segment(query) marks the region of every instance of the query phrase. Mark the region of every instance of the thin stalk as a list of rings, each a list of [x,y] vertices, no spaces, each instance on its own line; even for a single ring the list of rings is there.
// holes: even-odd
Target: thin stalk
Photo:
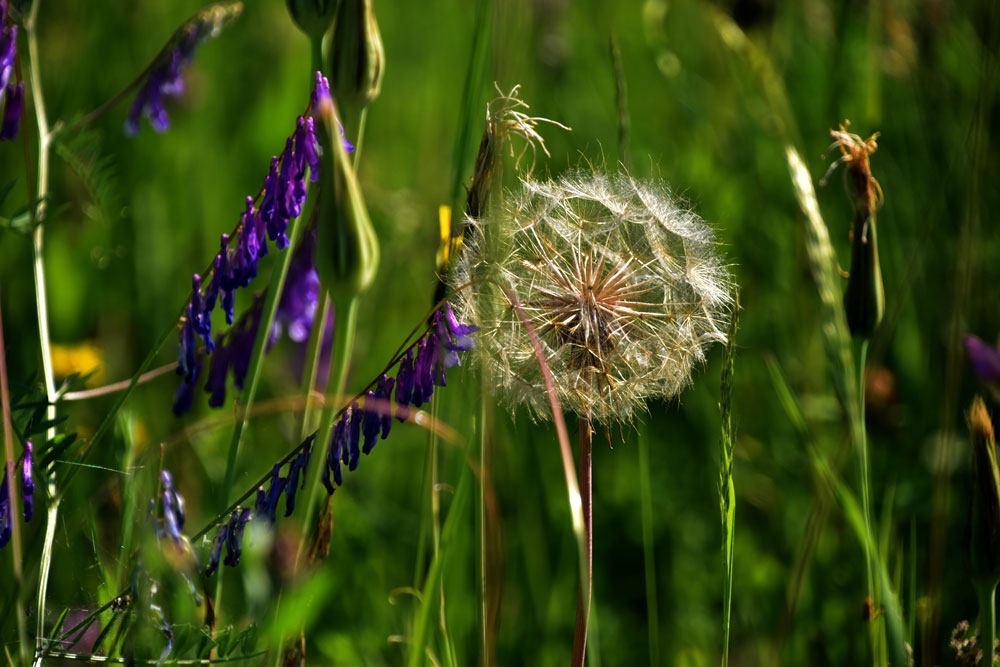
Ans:
[[[177,362],[172,362],[141,374],[136,381],[128,379],[94,388],[80,391],[63,393],[60,398],[61,401],[73,401],[86,400],[114,393],[128,389],[136,384],[143,384],[166,374],[175,372],[177,366]]]
[[[487,375],[482,373],[483,390],[480,394],[480,413],[478,433],[479,438],[479,458],[482,471],[482,477],[480,481],[477,500],[478,505],[477,509],[479,548],[479,576],[481,664],[485,667],[491,667],[491,658],[489,642],[489,611],[487,584],[487,571],[486,498],[486,476],[490,466],[487,458],[486,411],[487,407],[486,401],[481,398],[486,395]]]
[[[37,19],[41,0],[34,0],[24,26],[30,64],[29,68],[32,100],[34,106],[38,136],[38,157],[35,200],[37,204],[29,207],[33,232],[33,260],[37,317],[45,387],[48,404],[46,411],[46,418],[54,423],[56,415],[55,405],[56,393],[50,343],[43,253],[44,243],[44,223],[46,214],[49,177],[49,151],[51,140],[40,76],[37,31]],[[47,512],[47,524],[41,559],[36,604],[36,655],[40,654],[44,633],[48,577],[51,565],[52,547],[59,505],[55,475],[51,472],[46,481],[46,488],[50,501]],[[57,429],[53,426],[46,431],[47,440],[54,440]],[[22,644],[21,652],[24,656],[27,646]],[[36,658],[36,664],[40,664],[40,658]]]
[[[858,385],[857,395],[858,399],[857,418],[855,422],[855,439],[858,449],[859,482],[863,516],[866,532],[872,536],[871,525],[869,462],[865,421],[865,373],[868,341],[866,337],[859,344],[857,379]],[[874,582],[873,567],[873,559],[877,557],[873,544],[869,541],[864,541],[867,593],[875,609],[879,608],[879,600]],[[876,645],[875,624],[871,624],[870,637],[872,642],[873,658]]]
[[[10,401],[6,362],[6,351],[3,333],[2,308],[0,306],[0,406],[2,410],[5,462],[5,474],[8,480],[8,505],[10,512],[11,543],[14,579],[16,584],[17,596],[15,611],[18,628],[19,645],[22,661],[28,663],[27,619],[21,593],[23,582],[23,569],[19,498],[15,490],[15,482],[17,478],[16,463],[10,405]]]
[[[245,430],[249,422],[251,413],[250,408],[254,401],[262,369],[267,344],[278,307],[286,276],[294,255],[293,250],[299,242],[304,224],[301,216],[292,222],[289,246],[272,276],[267,292],[244,387],[238,402],[243,408],[242,417],[237,420],[229,448],[221,496],[223,503],[227,503],[236,479],[237,464]],[[221,613],[222,582],[224,578],[220,574],[217,578],[214,608],[217,616]]]
[[[649,443],[646,427],[639,428],[638,449],[639,480],[641,503],[641,516],[646,597],[650,660],[651,667],[656,667],[662,664],[660,649],[657,589],[652,514],[652,498],[649,456]]]
[[[579,463],[579,478],[585,534],[586,554],[586,578],[582,580],[579,593],[574,634],[573,656],[571,664],[575,667],[583,667],[585,660],[587,641],[587,631],[592,593],[592,572],[593,548],[592,515],[592,426],[587,417],[579,417],[580,442]]]
[[[327,390],[327,395],[342,396],[353,345],[359,299],[355,295],[346,299],[334,294],[333,299],[334,313],[336,320],[333,353],[331,357],[329,379]],[[322,472],[324,465],[313,465],[307,484],[306,507],[303,522],[303,537],[298,546],[296,557],[296,568],[300,562],[305,550],[305,537],[311,528],[321,485]],[[337,401],[330,401],[325,407],[318,436],[314,445],[315,449],[313,456],[319,456],[321,463],[324,459],[335,421],[340,412],[340,406]]]
[[[328,290],[323,290],[319,298],[317,310],[315,314],[307,345],[306,360],[303,372],[303,380],[302,393],[305,397],[306,402],[301,421],[299,440],[304,440],[307,434],[315,430],[313,423],[313,414],[315,410],[313,395],[317,387],[318,373],[322,351],[322,345],[326,332],[326,323],[330,302]]]
[[[991,582],[977,586],[977,593],[979,605],[980,645],[984,659],[981,663],[990,667],[994,664],[993,657],[993,649],[996,637],[996,584]]]

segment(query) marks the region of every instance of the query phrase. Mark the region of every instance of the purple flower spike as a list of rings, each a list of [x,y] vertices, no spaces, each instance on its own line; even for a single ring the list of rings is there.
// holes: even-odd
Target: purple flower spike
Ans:
[[[228,531],[229,527],[228,524],[222,524],[219,527],[210,552],[209,561],[205,571],[206,576],[212,576],[216,571],[219,565],[222,547],[227,541]]]
[[[412,349],[407,351],[406,355],[400,363],[399,369],[396,380],[395,401],[398,405],[396,413],[397,420],[404,423],[409,416],[410,412],[408,405],[413,391],[413,354]]]
[[[10,541],[12,527],[12,522],[8,482],[8,466],[5,466],[2,482],[0,482],[0,550]]]
[[[980,380],[987,384],[996,385],[1000,384],[1000,349],[989,345],[974,335],[967,335],[964,340],[964,344],[967,356],[976,374]]]
[[[5,88],[5,92],[6,100],[3,117],[2,126],[0,126],[0,140],[12,140],[16,137],[23,108],[25,86],[23,81],[16,84],[12,82],[8,83]]]
[[[21,473],[22,496],[24,519],[26,522],[31,520],[33,513],[33,497],[35,486],[32,476],[32,443],[28,440],[25,444]]]
[[[369,391],[366,396],[365,403],[365,410],[363,414],[363,422],[361,428],[364,439],[364,444],[362,450],[365,455],[369,454],[378,438],[381,428],[382,422],[381,415],[378,408],[374,404],[376,401],[376,395],[374,391]]]
[[[196,333],[203,339],[207,353],[211,353],[215,347],[211,334],[211,307],[207,307],[207,298],[202,296],[201,291],[201,277],[197,274],[193,274],[192,281],[192,296],[191,303],[194,319],[194,328]],[[212,300],[213,307],[215,298],[213,295]]]
[[[227,553],[224,564],[232,567],[238,565],[241,558],[243,537],[245,526],[250,517],[250,508],[237,508],[232,514],[227,529],[226,545]]]
[[[395,378],[383,374],[379,379],[377,388],[375,394],[376,398],[383,402],[382,406],[383,410],[380,415],[381,423],[381,439],[385,439],[388,435],[390,431],[392,422],[392,394]]]
[[[140,116],[146,116],[156,132],[164,132],[169,126],[169,120],[164,103],[164,97],[175,97],[181,95],[185,88],[181,69],[191,63],[198,41],[211,32],[203,33],[199,28],[208,28],[195,23],[187,25],[179,30],[150,67],[148,76],[136,96],[130,108],[125,125],[126,134],[133,136],[139,132]]]

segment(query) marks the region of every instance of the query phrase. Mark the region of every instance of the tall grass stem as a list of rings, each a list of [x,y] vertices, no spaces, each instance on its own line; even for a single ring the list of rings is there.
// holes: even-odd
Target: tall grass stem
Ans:
[[[640,495],[643,553],[650,666],[655,667],[662,665],[659,629],[658,600],[655,552],[655,541],[653,529],[653,511],[649,453],[649,442],[647,426],[638,428],[638,471]]]

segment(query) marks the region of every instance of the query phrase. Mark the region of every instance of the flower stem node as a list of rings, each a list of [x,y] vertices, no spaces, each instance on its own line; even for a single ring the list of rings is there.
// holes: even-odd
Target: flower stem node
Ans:
[[[311,39],[318,39],[329,29],[336,15],[338,0],[286,0],[286,6],[290,15],[297,27],[301,30]]]
[[[338,100],[348,112],[358,112],[379,96],[384,69],[385,56],[381,37],[373,8],[373,0],[340,0],[330,51],[331,61],[332,81]]]

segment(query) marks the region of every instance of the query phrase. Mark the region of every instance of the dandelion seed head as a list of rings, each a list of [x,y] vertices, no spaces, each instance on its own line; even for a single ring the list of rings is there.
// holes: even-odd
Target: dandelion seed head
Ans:
[[[690,380],[693,367],[704,359],[704,350],[712,343],[725,341],[732,303],[733,284],[711,227],[671,195],[663,182],[636,180],[626,174],[611,175],[590,170],[573,172],[554,181],[524,180],[517,192],[509,193],[495,214],[469,222],[472,228],[453,275],[453,287],[472,283],[455,296],[459,319],[481,327],[478,358],[514,406],[526,402],[537,416],[548,417],[549,405],[542,374],[526,328],[500,286],[515,294],[539,339],[563,406],[596,421],[627,420],[648,398],[676,396]]]

